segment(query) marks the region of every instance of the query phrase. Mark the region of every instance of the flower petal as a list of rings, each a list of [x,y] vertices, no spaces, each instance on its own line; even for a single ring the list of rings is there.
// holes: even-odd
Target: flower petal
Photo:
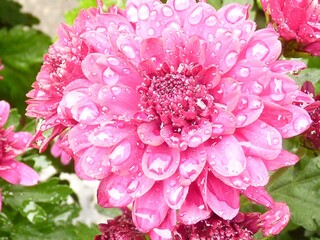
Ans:
[[[130,178],[125,178],[125,179],[121,176],[119,176],[112,174],[107,177],[101,180],[101,181],[98,188],[97,196],[98,200],[98,204],[103,207],[124,207],[130,204],[133,200],[126,190],[129,183]]]
[[[181,207],[179,211],[178,220],[184,224],[194,224],[209,217],[211,213],[211,211],[206,205],[206,203],[201,195],[200,191],[196,183],[194,183],[190,185],[188,194],[187,195],[186,199]]]
[[[39,176],[37,172],[32,169],[32,168],[25,164],[24,163],[13,160],[6,160],[8,161],[3,161],[1,162],[0,171],[0,177],[12,184],[18,184],[28,186],[34,185],[38,182],[39,178]]]
[[[144,195],[134,201],[132,211],[133,221],[136,226],[140,231],[144,232],[148,232],[153,229],[160,226],[160,225],[164,220],[166,216],[169,209],[163,197],[163,187],[161,182],[158,182]]]
[[[142,168],[145,175],[150,178],[154,180],[162,180],[172,176],[177,169],[179,165],[180,161],[180,154],[178,150],[170,148],[167,144],[163,144],[157,147],[151,146],[147,146],[147,147],[142,158]]]
[[[246,158],[241,146],[237,139],[231,135],[229,136],[225,136],[219,141],[211,146],[207,146],[205,149],[207,153],[208,158],[208,162],[212,170],[223,176],[234,176],[238,175],[243,172],[246,166]]]
[[[239,207],[240,194],[239,190],[236,189],[225,184],[213,175],[212,173],[208,172],[206,177],[204,173],[198,180],[200,192],[201,192],[203,197],[208,205],[216,214],[224,219],[229,220],[233,218],[238,214],[240,206]],[[206,181],[205,185],[202,181]]]
[[[258,157],[263,159],[267,159],[271,160],[275,158],[280,154],[282,147],[282,139],[280,133],[276,129],[269,125],[259,120],[248,126],[244,128],[239,128],[236,133],[244,136],[247,142],[241,142],[241,145],[245,148],[246,155],[250,155]]]
[[[283,167],[286,167],[291,166],[297,163],[299,159],[300,158],[296,155],[289,152],[283,149],[276,159],[270,160],[264,160],[264,163],[267,169],[271,171],[277,170]]]
[[[190,187],[181,185],[180,180],[179,173],[178,175],[177,173],[172,176],[168,178],[163,181],[164,195],[164,197],[168,206],[172,209],[179,209],[182,205],[185,200],[189,188]]]
[[[0,127],[2,128],[5,124],[9,116],[10,109],[10,105],[5,101],[0,101]]]
[[[185,186],[190,184],[195,181],[202,171],[206,163],[207,158],[207,154],[204,147],[203,146],[199,146],[199,147],[195,149],[193,148],[189,148],[185,151],[181,152],[181,159],[179,167],[180,179],[180,183]]]

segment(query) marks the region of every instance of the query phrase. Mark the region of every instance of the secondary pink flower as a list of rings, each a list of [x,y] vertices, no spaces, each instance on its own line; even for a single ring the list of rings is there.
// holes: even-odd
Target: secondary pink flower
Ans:
[[[303,50],[313,55],[320,56],[320,5],[318,0],[304,0],[300,1],[296,0],[261,0],[262,5],[264,9],[271,17],[272,22],[276,25],[277,30],[281,37],[288,41],[292,40],[296,40],[300,46],[297,46]]]
[[[190,0],[169,0],[165,5],[158,1],[131,0],[127,2],[127,7],[123,12],[111,7],[110,13],[103,13],[100,4],[98,9],[83,10],[76,20],[74,26],[61,28],[64,32],[63,36],[52,48],[76,42],[84,51],[72,53],[73,45],[64,46],[69,60],[76,59],[76,64],[71,68],[63,66],[63,76],[56,82],[48,72],[59,69],[53,62],[46,62],[39,74],[33,90],[29,93],[28,115],[46,120],[39,130],[39,135],[48,128],[54,128],[51,138],[67,130],[61,142],[62,148],[74,158],[76,173],[84,179],[97,179],[101,181],[98,191],[98,203],[104,207],[124,207],[133,203],[133,222],[140,231],[166,238],[177,220],[185,224],[194,224],[211,216],[212,212],[227,220],[234,218],[239,212],[239,198],[241,193],[272,210],[275,204],[263,190],[269,179],[268,171],[295,164],[298,157],[282,149],[282,140],[299,134],[309,127],[311,121],[307,111],[293,104],[297,97],[309,99],[286,73],[306,67],[302,62],[277,60],[281,52],[281,44],[275,31],[270,28],[256,31],[256,24],[248,18],[248,6],[230,4],[217,11],[207,3]],[[256,193],[263,193],[269,201],[262,201]],[[59,84],[59,94],[53,92],[53,84]]]
[[[13,128],[12,126],[5,129],[4,126],[9,116],[10,107],[8,103],[4,101],[0,101],[0,177],[12,184],[17,184],[24,185],[28,186],[36,184],[39,178],[38,174],[31,168],[25,164],[16,160],[17,156],[25,152],[27,144],[31,139],[32,135],[27,132],[13,132]]]

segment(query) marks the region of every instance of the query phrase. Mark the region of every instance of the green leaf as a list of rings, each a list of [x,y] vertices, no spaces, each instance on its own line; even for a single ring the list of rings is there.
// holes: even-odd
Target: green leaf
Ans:
[[[23,202],[19,209],[22,215],[26,217],[30,222],[36,224],[41,223],[47,220],[47,215],[44,209],[42,208],[33,201],[32,200],[28,200]]]
[[[296,166],[279,170],[272,175],[267,188],[268,191],[276,201],[283,201],[287,203],[291,212],[291,219],[294,223],[312,231],[319,229],[320,221],[320,216],[319,212],[320,206],[320,191],[319,193],[320,185],[320,157],[313,157],[310,153],[300,160],[300,162]]]
[[[56,204],[62,201],[66,201],[68,196],[73,193],[72,189],[67,185],[59,185],[59,178],[52,178],[45,182],[41,183],[35,186],[27,187],[16,185],[10,185],[3,187],[4,203],[9,205],[14,208],[18,208],[26,201],[32,200],[38,203],[42,202],[43,203],[47,203]]]
[[[17,129],[19,128],[20,124],[21,115],[19,114],[17,109],[11,109],[10,112],[10,114],[6,123],[4,127],[7,128],[11,126],[14,126],[16,130]]]
[[[18,3],[11,0],[1,0],[0,3],[0,28],[5,27],[10,28],[16,25],[22,25],[31,26],[39,23],[39,20],[35,17],[30,14],[24,13],[21,12],[21,10],[22,6]]]
[[[78,15],[81,9],[87,9],[91,7],[97,7],[97,5],[96,0],[79,0],[79,7],[67,12],[64,17],[65,17],[66,22],[71,25],[72,25],[75,19]],[[125,0],[103,0],[104,6],[104,11],[107,11],[107,7],[108,8],[113,5],[115,5],[119,7],[120,8],[125,8],[126,2]]]
[[[31,84],[35,81],[37,73],[39,72],[43,59],[43,54],[47,52],[48,47],[51,43],[50,37],[36,30],[20,26],[17,26],[9,30],[5,29],[0,29],[0,57],[5,68],[1,71],[1,75],[5,78],[0,83],[0,95],[3,100],[7,100],[11,105],[12,108],[17,107],[20,114],[24,115],[26,106],[25,102],[26,98],[26,94],[31,88]]]

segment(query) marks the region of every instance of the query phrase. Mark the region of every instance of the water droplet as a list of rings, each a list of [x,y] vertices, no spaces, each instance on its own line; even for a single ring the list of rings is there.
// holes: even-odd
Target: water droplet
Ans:
[[[257,41],[254,45],[249,47],[247,51],[254,57],[260,60],[262,60],[268,55],[270,51],[268,46],[263,42],[261,41]]]
[[[144,20],[148,19],[150,12],[149,7],[145,4],[144,4],[140,6],[138,10],[138,16],[140,20]]]
[[[213,15],[209,16],[207,19],[206,17],[205,24],[210,27],[216,25],[217,21],[217,17]]]
[[[122,70],[124,74],[130,74],[131,71],[129,70],[131,69],[125,68]]]
[[[122,91],[122,89],[118,86],[113,86],[112,88],[111,86],[111,91],[114,96],[115,96],[119,95]]]
[[[173,16],[173,12],[174,13],[171,7],[170,7],[166,5],[164,5],[162,9],[162,12],[165,17],[169,17]]]
[[[256,81],[254,81],[252,85],[252,87],[253,93],[260,94],[263,90],[264,89],[263,85]]]
[[[131,145],[129,141],[125,140],[115,147],[109,156],[109,158],[111,161],[112,165],[117,166],[121,166],[129,157],[131,153]]]
[[[149,28],[148,30],[148,34],[149,36],[154,35],[155,31],[153,28]]]
[[[140,183],[137,179],[133,179],[127,186],[127,193],[130,194],[134,193],[137,189],[139,187]]]
[[[235,23],[242,19],[244,15],[243,7],[241,6],[236,6],[238,5],[229,7],[225,13],[225,16],[228,22],[233,23]]]
[[[239,75],[242,77],[248,77],[250,73],[250,69],[246,67],[242,67],[239,71]]]
[[[302,115],[298,117],[294,120],[293,125],[294,130],[299,133],[303,132],[307,127],[308,125],[309,127],[309,119],[306,115]]]
[[[232,51],[228,53],[225,58],[225,62],[228,67],[230,67],[234,66],[234,65],[236,62],[238,57],[238,53],[234,51]]]
[[[130,59],[134,59],[136,55],[134,50],[131,46],[127,45],[123,45],[122,47],[121,45],[121,51]]]
[[[191,14],[189,15],[188,20],[190,24],[195,25],[200,23],[202,19],[203,15],[203,8],[202,6],[198,6],[197,8],[193,10]]]
[[[116,66],[120,64],[120,62],[117,58],[113,57],[108,57],[107,59],[108,63],[114,66]]]
[[[237,126],[242,126],[245,122],[247,118],[247,116],[243,114],[240,114],[236,117],[237,121]]]
[[[188,146],[191,147],[195,147],[201,144],[202,142],[202,137],[200,136],[192,136],[189,141]]]
[[[174,6],[177,11],[181,11],[186,9],[190,7],[190,1],[182,0],[175,0],[174,2]]]

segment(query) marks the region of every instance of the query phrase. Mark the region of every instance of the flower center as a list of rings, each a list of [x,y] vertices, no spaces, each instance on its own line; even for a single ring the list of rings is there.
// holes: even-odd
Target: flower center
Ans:
[[[191,73],[188,69],[184,71],[178,71],[174,72],[163,70],[166,68],[162,68],[154,76],[146,76],[141,90],[140,88],[142,106],[143,110],[148,114],[149,118],[154,119],[159,118],[164,125],[171,124],[176,127],[187,126],[198,120],[202,116],[207,116],[206,112],[213,105],[213,97],[209,94],[205,85],[197,83],[195,75]]]

